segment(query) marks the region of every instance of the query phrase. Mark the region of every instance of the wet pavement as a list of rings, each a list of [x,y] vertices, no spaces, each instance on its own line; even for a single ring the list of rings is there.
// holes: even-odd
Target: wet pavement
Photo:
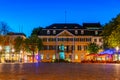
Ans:
[[[77,63],[14,63],[8,64],[10,63],[2,64],[0,62],[0,80],[120,80],[120,64],[93,64],[83,63],[85,64]]]

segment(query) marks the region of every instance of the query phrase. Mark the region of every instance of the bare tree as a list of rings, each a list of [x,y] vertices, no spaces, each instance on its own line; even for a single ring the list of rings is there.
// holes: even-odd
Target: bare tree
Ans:
[[[9,32],[10,28],[7,24],[8,23],[2,22],[0,22],[0,35],[5,35]]]

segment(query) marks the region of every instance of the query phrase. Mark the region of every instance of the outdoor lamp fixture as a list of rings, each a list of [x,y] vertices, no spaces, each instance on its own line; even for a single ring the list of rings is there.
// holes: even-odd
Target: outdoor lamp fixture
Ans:
[[[117,60],[119,61],[119,54],[118,53],[119,47],[117,45],[116,50],[116,51],[118,58]]]

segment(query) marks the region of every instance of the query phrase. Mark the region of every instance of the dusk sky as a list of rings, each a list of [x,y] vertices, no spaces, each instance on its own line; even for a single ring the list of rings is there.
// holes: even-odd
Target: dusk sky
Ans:
[[[31,33],[33,28],[38,27],[38,26],[45,27],[50,25],[54,23],[65,23],[65,10],[66,12],[66,22],[69,23],[77,23],[82,25],[83,22],[90,23],[100,22],[102,25],[109,22],[110,20],[120,13],[120,0],[0,0],[0,21],[3,21],[7,23],[12,29],[12,31],[16,32],[20,32],[18,31],[25,33],[28,37]]]

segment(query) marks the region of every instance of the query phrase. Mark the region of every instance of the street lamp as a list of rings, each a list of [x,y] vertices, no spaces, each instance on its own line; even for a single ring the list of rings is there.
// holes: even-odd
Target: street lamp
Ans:
[[[116,50],[118,60],[117,58],[118,62],[119,60],[119,54],[118,53],[119,47],[117,45]]]
[[[2,46],[0,46],[0,63],[1,61],[1,56],[2,52],[1,54],[2,48]]]

